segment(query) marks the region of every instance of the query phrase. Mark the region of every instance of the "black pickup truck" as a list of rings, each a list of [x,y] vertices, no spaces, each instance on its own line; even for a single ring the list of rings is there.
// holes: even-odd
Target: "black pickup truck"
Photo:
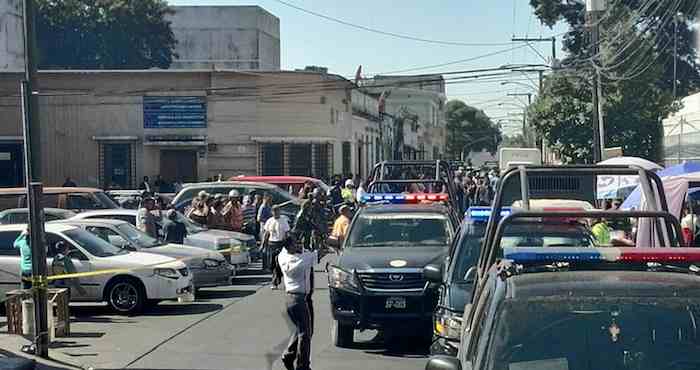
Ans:
[[[445,257],[456,227],[456,221],[448,207],[440,204],[390,204],[364,207],[354,217],[337,264],[329,266],[328,274],[333,321],[333,337],[335,346],[348,347],[354,343],[354,329],[376,329],[394,331],[400,330],[420,335],[428,343],[432,336],[432,316],[437,300],[436,287],[425,280],[421,270],[428,264],[441,262]]]

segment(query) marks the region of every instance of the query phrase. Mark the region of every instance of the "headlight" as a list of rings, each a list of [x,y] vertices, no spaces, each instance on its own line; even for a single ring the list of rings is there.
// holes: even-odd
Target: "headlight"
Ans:
[[[354,292],[359,292],[360,288],[357,280],[353,274],[334,266],[329,266],[328,275],[329,287],[338,289],[342,289]]]
[[[461,337],[462,319],[461,315],[445,309],[443,308],[438,308],[435,313],[435,318],[434,329],[436,334],[441,337],[454,340],[459,340]]]
[[[155,269],[154,270],[154,274],[163,277],[173,279],[178,279],[180,276],[176,270],[171,268],[157,268]]]
[[[207,258],[203,260],[203,263],[206,268],[216,268],[220,266],[221,262],[217,260]]]

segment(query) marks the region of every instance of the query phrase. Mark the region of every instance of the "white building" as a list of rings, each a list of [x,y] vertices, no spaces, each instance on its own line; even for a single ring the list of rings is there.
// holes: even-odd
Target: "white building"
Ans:
[[[19,72],[24,70],[23,46],[22,29],[23,31],[22,16],[22,0],[0,0],[0,72]]]
[[[666,165],[676,164],[680,162],[692,160],[696,161],[700,160],[700,92],[682,99],[683,107],[676,113],[671,115],[663,120],[664,139],[663,146],[663,158]]]

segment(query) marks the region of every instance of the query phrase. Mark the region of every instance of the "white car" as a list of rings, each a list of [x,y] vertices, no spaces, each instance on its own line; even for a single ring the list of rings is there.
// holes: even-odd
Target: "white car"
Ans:
[[[187,246],[204,248],[209,250],[221,252],[231,264],[236,266],[238,271],[248,266],[251,261],[250,254],[250,250],[256,248],[255,238],[253,236],[237,232],[204,228],[195,224],[180,213],[177,213],[180,222],[184,223],[187,229],[187,235],[184,240],[183,244]],[[126,221],[135,226],[136,222],[137,210],[123,209],[110,209],[108,210],[99,210],[80,213],[69,220],[99,219],[116,219]],[[160,221],[157,222],[160,228]]]
[[[139,313],[145,306],[164,300],[173,300],[193,294],[192,275],[185,264],[171,257],[141,252],[130,252],[114,246],[91,233],[75,226],[49,223],[45,225],[47,249],[47,265],[51,276],[53,258],[57,253],[57,245],[62,242],[68,244],[70,256],[77,272],[106,272],[78,278],[79,283],[84,291],[79,292],[71,287],[71,301],[96,302],[107,302],[116,312],[129,315]],[[7,291],[20,288],[20,253],[13,245],[18,236],[26,229],[26,225],[0,225],[0,291],[3,295]]]

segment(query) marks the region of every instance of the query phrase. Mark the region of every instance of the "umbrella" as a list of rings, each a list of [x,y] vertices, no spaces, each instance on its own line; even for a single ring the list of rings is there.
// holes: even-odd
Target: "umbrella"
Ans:
[[[658,172],[659,177],[664,178],[700,172],[700,163],[696,162],[688,162],[670,167]],[[639,208],[641,201],[641,190],[638,185],[631,194],[626,198],[621,207],[623,209]]]
[[[598,163],[598,165],[623,165],[628,166],[632,165],[640,167],[647,170],[658,170],[663,169],[663,167],[655,163],[645,159],[637,157],[626,157],[616,157],[605,160]]]

